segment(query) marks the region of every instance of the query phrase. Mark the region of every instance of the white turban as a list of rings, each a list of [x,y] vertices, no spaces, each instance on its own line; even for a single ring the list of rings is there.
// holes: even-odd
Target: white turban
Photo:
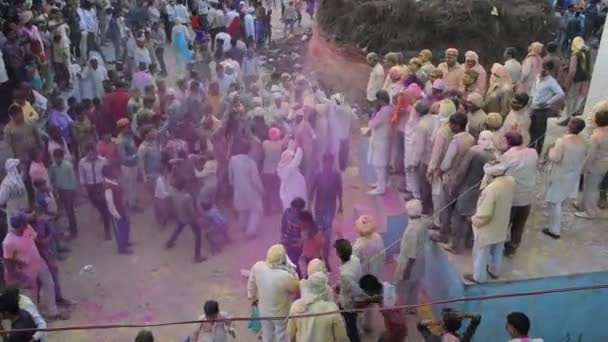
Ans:
[[[415,199],[408,201],[406,204],[406,211],[409,217],[418,217],[422,215],[422,204],[420,200]]]

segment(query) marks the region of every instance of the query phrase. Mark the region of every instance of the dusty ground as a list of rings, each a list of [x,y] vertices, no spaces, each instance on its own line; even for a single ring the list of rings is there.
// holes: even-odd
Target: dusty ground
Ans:
[[[185,230],[172,250],[166,251],[162,247],[174,226],[160,227],[154,221],[149,197],[141,186],[139,194],[147,205],[143,213],[131,214],[131,228],[134,254],[129,256],[118,255],[114,241],[103,241],[102,236],[102,225],[96,213],[82,194],[77,212],[80,234],[78,239],[70,243],[71,253],[67,260],[60,265],[62,286],[66,297],[76,301],[71,320],[50,324],[51,327],[82,325],[155,323],[197,319],[202,312],[202,306],[205,300],[214,299],[218,301],[222,310],[234,316],[249,316],[249,307],[246,297],[246,278],[240,275],[240,270],[250,268],[255,261],[263,259],[269,246],[279,241],[280,216],[266,217],[261,224],[259,237],[250,241],[245,240],[241,232],[231,226],[230,235],[236,241],[219,254],[200,264],[192,264],[194,242],[191,231]],[[60,332],[49,335],[49,341],[79,341],[112,342],[132,341],[138,329],[119,329]],[[353,204],[362,199],[364,190],[356,174],[356,168],[350,167],[345,174],[344,216],[336,219],[335,225],[349,236],[353,235],[351,228]],[[194,325],[174,325],[166,327],[152,329],[156,340],[161,342],[180,341],[194,330]],[[255,341],[255,337],[246,329],[246,323],[237,323],[237,341]],[[280,39],[283,35],[281,24],[275,22],[273,36]],[[309,19],[305,15],[302,31],[311,25]],[[82,270],[87,264],[92,266],[90,271]],[[230,217],[235,218],[230,210],[226,210]],[[364,340],[376,340],[368,335]],[[331,278],[335,283],[335,273]],[[378,319],[377,326],[382,326]]]

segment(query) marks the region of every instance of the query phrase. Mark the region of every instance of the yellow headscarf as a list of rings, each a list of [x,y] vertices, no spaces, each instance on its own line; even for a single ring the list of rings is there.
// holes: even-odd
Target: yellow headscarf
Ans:
[[[275,244],[268,249],[265,262],[271,265],[283,264],[285,262],[286,252],[284,246],[281,244]]]
[[[538,42],[534,42],[529,46],[528,51],[528,56],[533,55],[535,55],[539,57],[541,56],[544,46],[542,43]]]
[[[585,48],[585,42],[583,38],[579,36],[578,36],[574,38],[572,42],[572,53],[575,54],[576,54]]]

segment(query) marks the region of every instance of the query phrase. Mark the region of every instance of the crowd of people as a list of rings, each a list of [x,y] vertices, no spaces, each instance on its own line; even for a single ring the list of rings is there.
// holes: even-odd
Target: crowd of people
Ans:
[[[70,252],[69,241],[79,238],[79,199],[83,193],[100,218],[100,239],[114,240],[119,254],[132,254],[130,214],[151,206],[158,227],[174,226],[164,246],[170,250],[187,225],[194,235],[193,261],[199,264],[231,242],[235,233],[252,240],[259,234],[260,218],[281,213],[280,240],[249,272],[247,296],[261,316],[285,316],[380,306],[385,325],[382,341],[402,341],[407,335],[406,313],[394,305],[415,304],[425,269],[425,249],[429,239],[447,243],[451,253],[473,248],[474,273],[466,278],[476,283],[500,276],[502,254],[513,255],[520,244],[537,185],[538,165],[551,164],[546,199],[550,220],[545,235],[559,239],[562,204],[576,194],[583,174],[582,198],[577,216],[588,219],[601,217],[608,169],[608,105],[598,106],[587,122],[580,118],[591,75],[591,50],[580,35],[567,40],[571,52],[566,59],[560,52],[560,42],[533,43],[520,65],[515,49],[506,49],[504,64],[495,63],[488,74],[476,52],[468,51],[460,65],[458,49],[447,49],[444,61],[435,67],[431,50],[424,50],[406,64],[402,53],[369,54],[366,59],[372,68],[366,94],[370,134],[368,164],[375,169],[376,181],[370,195],[383,195],[390,185],[388,173],[406,175],[399,188],[410,198],[406,205],[409,221],[402,239],[393,282],[384,282],[385,245],[372,216],[361,216],[355,224],[359,237],[355,242],[334,238],[334,216],[343,212],[342,172],[348,164],[351,136],[359,133],[359,118],[340,93],[328,97],[321,86],[307,75],[272,72],[266,79],[255,55],[271,38],[270,18],[276,2],[203,0],[195,1],[65,2],[46,0],[1,6],[0,107],[9,114],[2,141],[5,166],[0,192],[6,227],[2,247],[5,289],[0,296],[0,313],[11,320],[13,328],[45,328],[47,321],[67,319],[73,303],[61,293],[60,262]],[[371,329],[371,315],[345,311],[340,314],[282,321],[262,321],[258,331],[264,341],[361,340],[360,332]],[[441,317],[445,341],[467,341],[481,321],[478,315],[447,311]],[[280,1],[285,34],[291,34],[305,11],[314,16],[314,1]],[[222,341],[235,331],[229,321],[201,324],[191,338],[197,340]],[[512,338],[527,338],[530,323],[524,313],[506,317]],[[329,286],[331,246],[340,260],[338,286]],[[45,340],[45,332],[10,332],[9,341]],[[202,319],[228,318],[215,301],[207,301]],[[236,231],[229,235],[229,209],[237,211]],[[433,340],[426,321],[418,325],[426,340]],[[472,319],[468,332],[458,336],[462,319]],[[151,341],[151,332],[140,332],[137,341]],[[175,86],[168,74],[178,74]]]

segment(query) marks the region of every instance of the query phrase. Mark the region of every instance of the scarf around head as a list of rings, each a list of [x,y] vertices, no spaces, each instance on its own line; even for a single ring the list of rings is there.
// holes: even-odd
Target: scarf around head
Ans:
[[[18,166],[20,163],[19,159],[10,158],[6,160],[5,165],[6,175],[3,184],[6,184],[9,189],[11,194],[15,194],[21,197],[26,191],[25,185],[22,177],[18,170]]]

